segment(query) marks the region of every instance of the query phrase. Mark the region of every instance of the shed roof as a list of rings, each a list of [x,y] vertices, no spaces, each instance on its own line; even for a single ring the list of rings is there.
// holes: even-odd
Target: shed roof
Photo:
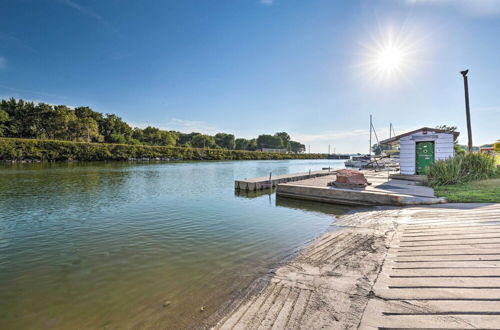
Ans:
[[[380,144],[388,144],[392,145],[397,143],[401,138],[407,136],[412,135],[419,132],[427,132],[442,133],[446,133],[453,134],[455,139],[456,138],[458,137],[460,133],[458,132],[426,127],[424,127],[419,129],[415,130],[402,134],[380,141]]]

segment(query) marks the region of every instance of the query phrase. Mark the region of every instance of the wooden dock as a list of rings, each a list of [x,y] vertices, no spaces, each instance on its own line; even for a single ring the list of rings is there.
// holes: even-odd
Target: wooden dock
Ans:
[[[307,172],[290,174],[279,175],[273,176],[271,172],[270,176],[255,178],[239,180],[235,180],[235,189],[239,190],[252,191],[256,191],[264,189],[268,189],[276,186],[281,183],[293,182],[312,178],[330,175],[336,173],[334,169],[328,169],[324,170],[312,171]]]

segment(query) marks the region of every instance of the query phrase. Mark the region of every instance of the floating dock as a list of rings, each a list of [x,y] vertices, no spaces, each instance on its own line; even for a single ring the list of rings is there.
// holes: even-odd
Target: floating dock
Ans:
[[[285,183],[297,181],[319,177],[331,175],[335,173],[334,169],[324,169],[326,170],[312,171],[301,173],[279,175],[273,176],[271,172],[270,176],[255,178],[240,180],[235,180],[235,190],[256,191],[271,188],[276,186],[281,183]]]

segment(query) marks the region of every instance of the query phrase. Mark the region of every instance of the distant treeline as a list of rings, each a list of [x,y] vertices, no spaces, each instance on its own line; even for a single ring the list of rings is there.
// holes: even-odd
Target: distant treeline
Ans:
[[[104,114],[94,111],[88,107],[79,107],[73,108],[63,105],[51,105],[43,103],[35,103],[13,98],[0,101],[0,137],[60,140],[79,142],[110,143],[115,144],[141,145],[195,148],[204,148],[254,151],[262,148],[285,149],[294,153],[301,153],[305,151],[305,145],[291,140],[289,135],[285,131],[272,135],[261,135],[254,139],[235,138],[234,134],[219,133],[212,136],[195,132],[187,134],[175,131],[161,130],[155,127],[133,128],[115,114]]]
[[[303,159],[315,159],[326,158],[326,154],[284,153],[276,153],[236,150],[230,150],[219,148],[212,149],[206,148],[197,148],[120,144],[94,143],[50,140],[34,139],[0,138],[0,161],[66,161],[70,160],[81,161],[127,160],[250,160]]]

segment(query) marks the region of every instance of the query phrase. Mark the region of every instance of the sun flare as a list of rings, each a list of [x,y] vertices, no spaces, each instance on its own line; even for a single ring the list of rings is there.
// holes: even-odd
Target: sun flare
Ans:
[[[362,55],[363,59],[360,64],[364,69],[365,76],[377,82],[389,84],[400,82],[402,80],[409,80],[411,72],[416,70],[421,59],[422,52],[422,44],[421,39],[406,31],[395,34],[393,29],[388,29],[376,36],[372,36],[371,40],[363,45],[364,51]]]
[[[400,48],[391,45],[384,48],[380,50],[376,56],[376,64],[379,68],[379,69],[390,73],[391,72],[396,70],[400,70],[404,63],[405,57],[403,52]]]

